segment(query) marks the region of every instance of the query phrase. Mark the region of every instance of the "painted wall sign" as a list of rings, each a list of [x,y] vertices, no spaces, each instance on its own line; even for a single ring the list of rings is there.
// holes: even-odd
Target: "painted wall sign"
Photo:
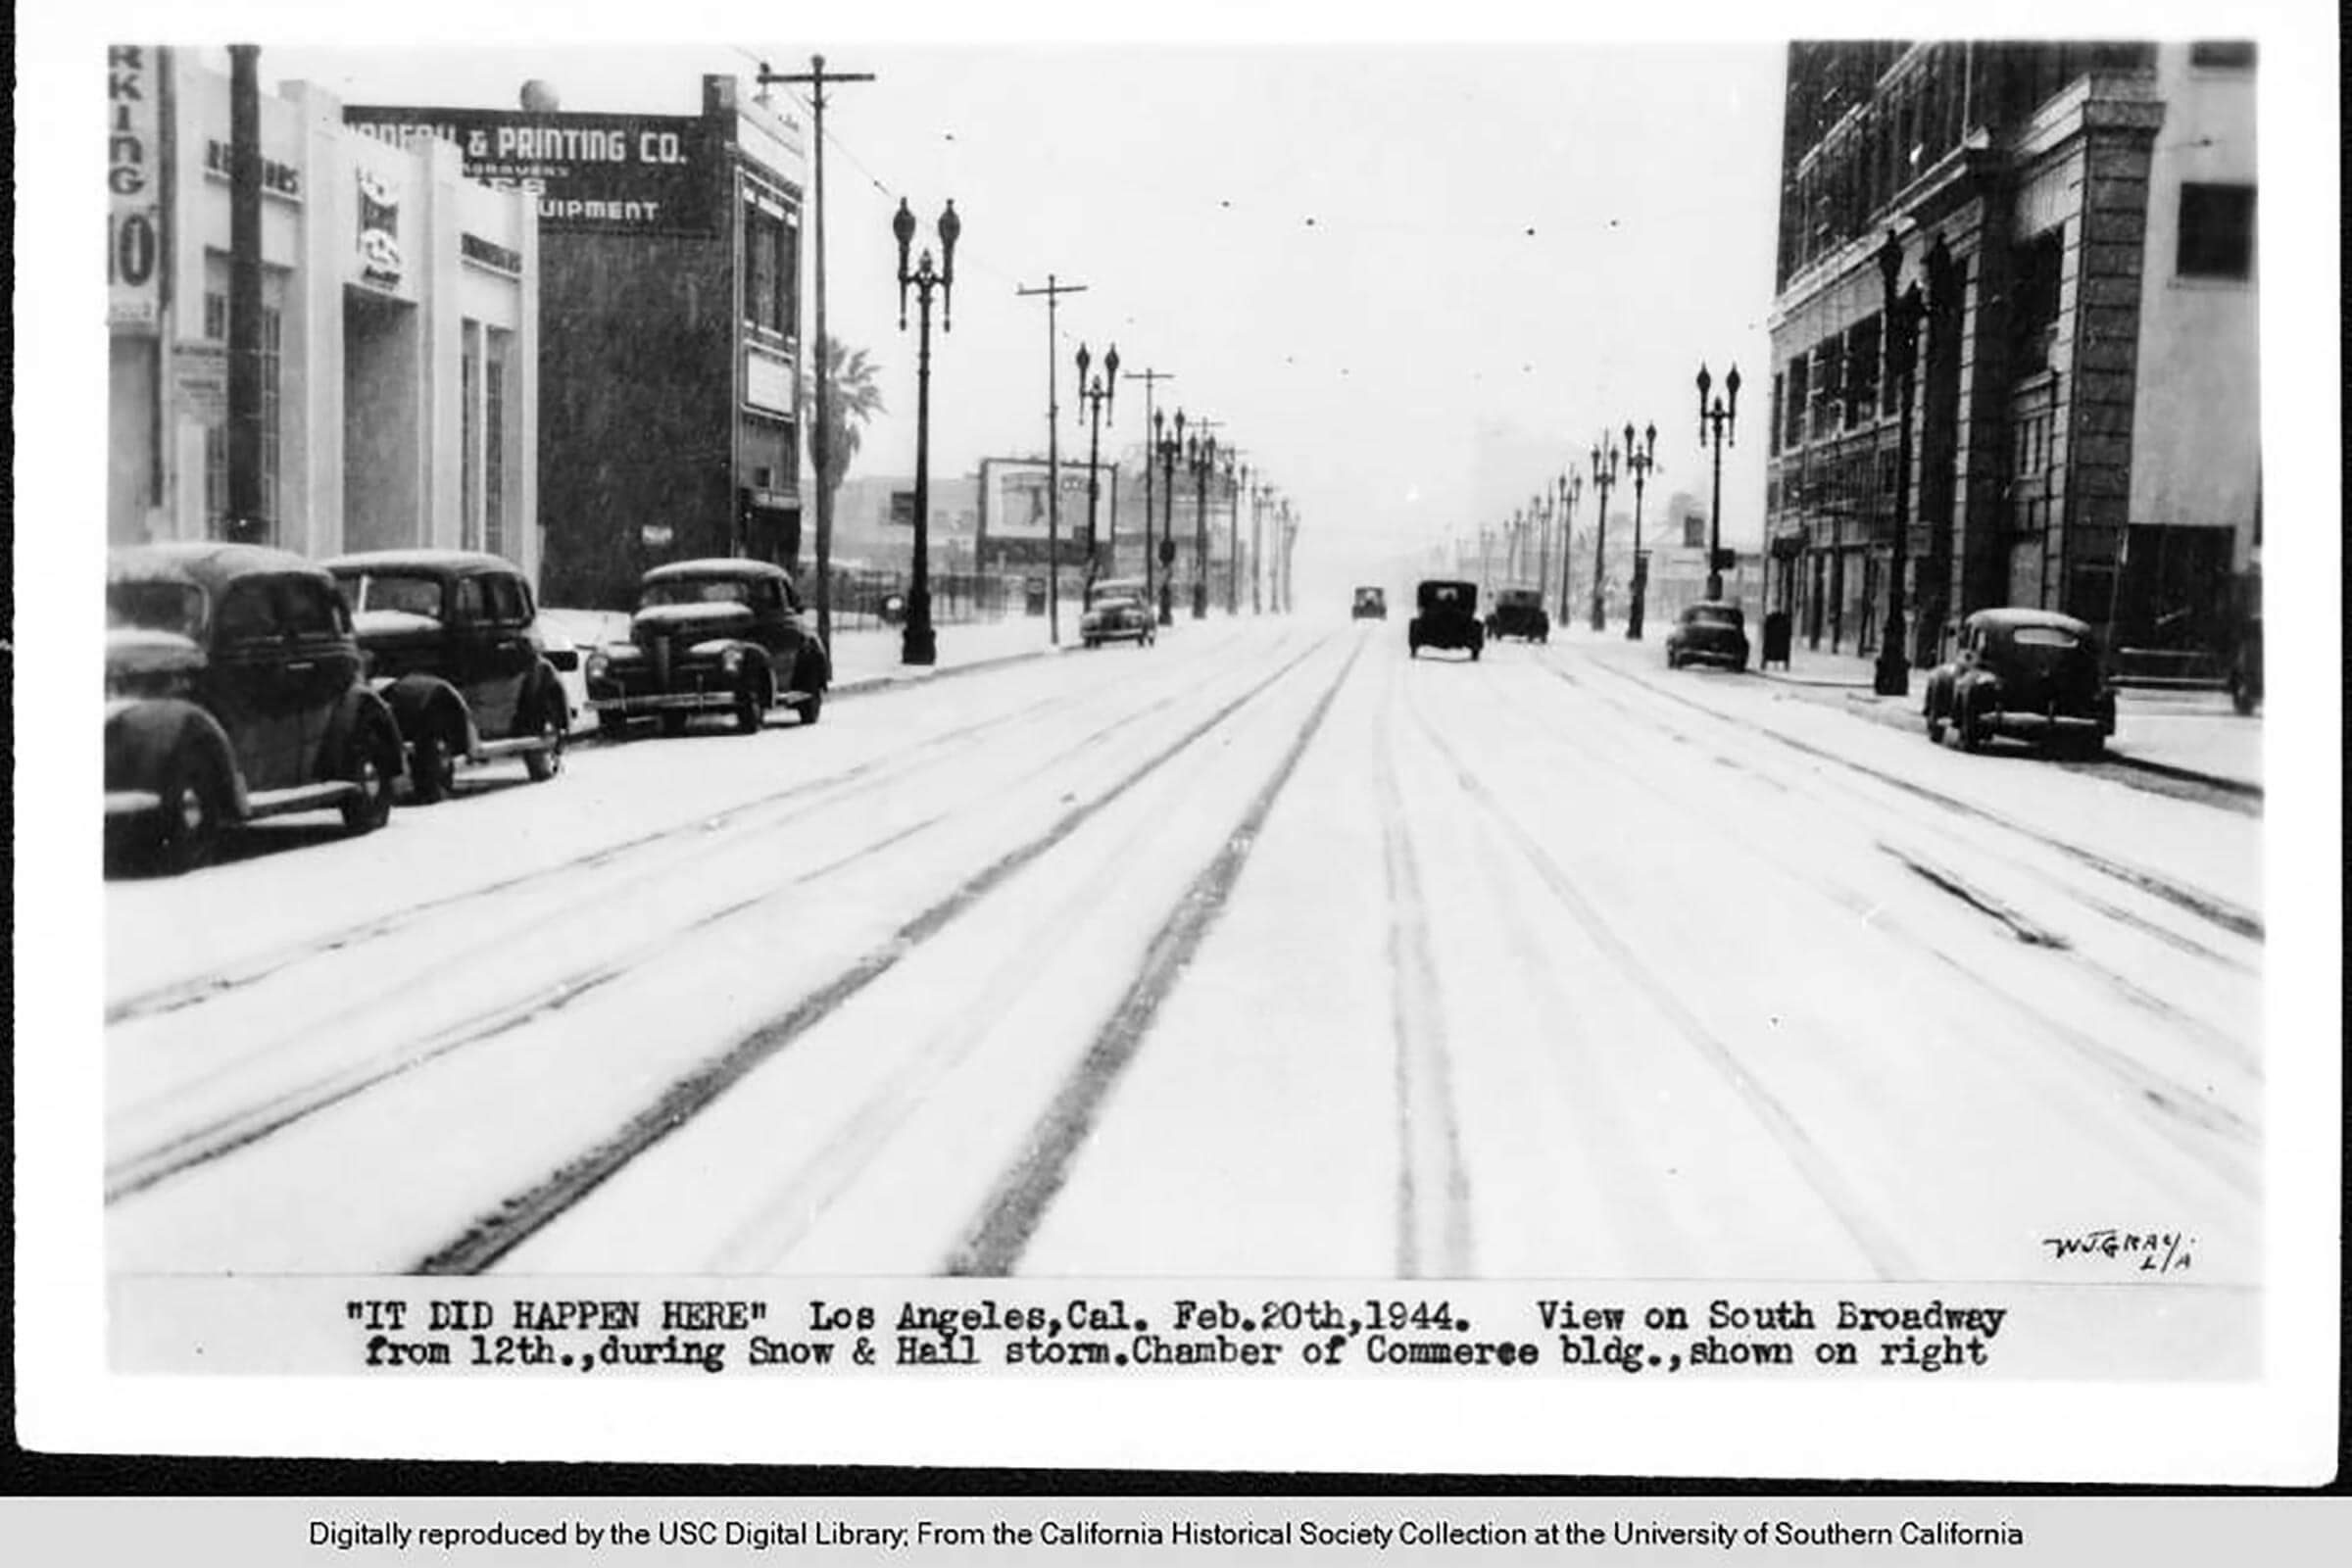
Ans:
[[[299,202],[303,195],[301,170],[279,160],[264,158],[262,169],[262,186],[265,193]],[[207,139],[205,166],[209,176],[222,180],[231,179],[232,154],[228,144],[216,139]]]
[[[787,361],[747,347],[745,354],[744,398],[749,405],[789,416],[795,413],[793,366]]]
[[[356,171],[359,190],[358,217],[358,243],[364,280],[389,286],[398,285],[402,275],[402,256],[399,238],[399,198],[397,188],[367,170]]]
[[[522,259],[519,252],[469,232],[461,234],[461,254],[464,259],[489,270],[512,275],[519,275],[522,269]]]
[[[466,177],[495,187],[525,190],[537,198],[542,228],[579,232],[711,233],[718,216],[712,197],[724,149],[711,122],[687,117],[366,106],[345,109],[346,125],[365,135],[406,147],[421,140],[443,140],[458,146]]]
[[[125,332],[155,332],[160,320],[165,218],[161,199],[161,119],[159,99],[163,70],[163,50],[144,46],[116,46],[108,48],[108,154],[109,230],[108,238],[109,328]]]

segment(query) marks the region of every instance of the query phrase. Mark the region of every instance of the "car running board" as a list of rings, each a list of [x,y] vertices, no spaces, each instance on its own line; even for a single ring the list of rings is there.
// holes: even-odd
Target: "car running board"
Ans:
[[[279,789],[252,791],[247,796],[247,817],[257,818],[323,808],[338,806],[355,794],[359,787],[355,782],[337,780]]]

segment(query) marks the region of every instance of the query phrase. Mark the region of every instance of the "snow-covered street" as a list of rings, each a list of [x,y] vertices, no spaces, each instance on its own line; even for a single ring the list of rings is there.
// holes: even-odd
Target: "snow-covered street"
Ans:
[[[1408,660],[1402,621],[1181,621],[1157,647],[1076,652],[855,695],[817,724],[582,747],[546,786],[510,764],[350,843],[307,818],[256,827],[236,860],[180,879],[113,881],[108,896],[108,1250],[116,1272],[1211,1275],[2086,1281],[2051,1242],[2104,1228],[2193,1237],[2193,1285],[2262,1279],[2262,820],[2011,751],[1969,757],[1746,677],[1665,669],[1655,646],[1582,639]]]

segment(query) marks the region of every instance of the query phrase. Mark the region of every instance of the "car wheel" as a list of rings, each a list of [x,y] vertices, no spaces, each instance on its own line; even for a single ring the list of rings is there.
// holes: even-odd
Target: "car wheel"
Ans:
[[[821,716],[824,699],[824,695],[820,690],[808,694],[797,710],[800,724],[804,727],[815,725]]]
[[[762,729],[769,697],[763,679],[758,672],[747,673],[739,687],[732,711],[736,732],[743,735],[756,735]]]
[[[659,714],[661,731],[664,736],[677,737],[685,733],[691,715],[685,710],[664,710]]]
[[[1483,652],[1483,645],[1473,645],[1469,651],[1472,662],[1477,662],[1481,659]]]
[[[208,863],[218,849],[227,816],[227,799],[217,769],[199,756],[174,756],[166,770],[159,793],[162,802],[154,847],[154,866],[164,874],[176,875]]]
[[[532,782],[547,782],[562,770],[566,740],[566,732],[552,710],[543,705],[538,727],[538,736],[542,744],[539,749],[526,753],[524,759],[527,775]]]
[[[414,799],[420,804],[431,804],[444,800],[453,792],[457,762],[456,752],[447,736],[437,730],[429,730],[419,736],[411,749],[411,770]]]
[[[382,733],[364,733],[356,737],[345,779],[357,786],[356,792],[344,801],[340,810],[347,832],[353,836],[364,835],[383,826],[390,816],[399,754],[397,741]]]
[[[1969,706],[1963,703],[1954,716],[1955,733],[1958,746],[1965,753],[1977,753],[1983,748],[1984,736],[1980,721]]]
[[[1935,744],[1940,745],[1943,740],[1946,727],[1946,720],[1942,714],[1932,707],[1927,710],[1925,720],[1927,737]]]

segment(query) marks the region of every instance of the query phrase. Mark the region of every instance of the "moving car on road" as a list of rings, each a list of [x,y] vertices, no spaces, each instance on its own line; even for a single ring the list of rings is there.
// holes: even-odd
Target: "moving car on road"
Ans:
[[[1387,608],[1385,590],[1377,586],[1359,586],[1354,591],[1350,618],[1360,619],[1365,618],[1387,619]]]
[[[1495,639],[1512,638],[1541,643],[1548,643],[1549,617],[1543,607],[1541,590],[1533,587],[1504,587],[1496,590],[1495,605],[1487,621],[1488,636]]]
[[[1155,639],[1155,620],[1146,602],[1146,585],[1137,578],[1108,578],[1100,580],[1091,586],[1080,621],[1081,638],[1085,647],[1094,648],[1107,641],[1132,640],[1143,646],[1152,646]]]
[[[1410,657],[1416,658],[1423,647],[1467,650],[1473,662],[1481,657],[1486,634],[1477,612],[1477,585],[1468,581],[1436,579],[1421,581],[1416,592],[1417,612],[1407,625]]]
[[[665,734],[680,734],[696,713],[731,714],[738,734],[759,733],[771,707],[789,707],[806,726],[817,722],[831,672],[826,648],[802,618],[804,606],[788,573],[774,564],[748,559],[717,558],[671,563],[645,573],[628,645],[600,649],[590,657],[587,674],[591,705],[617,737],[631,718],[657,714]]]
[[[352,834],[368,832],[386,822],[404,763],[400,734],[389,708],[363,680],[363,658],[346,606],[328,572],[299,556],[264,547],[221,543],[177,543],[122,548],[110,556],[104,767],[108,839],[146,853],[162,870],[183,871],[210,859],[228,826],[262,816],[337,808]]]
[[[1744,628],[1744,612],[1739,605],[1706,600],[1684,607],[1664,645],[1668,668],[1679,668],[1690,662],[1719,663],[1736,671],[1744,671],[1749,658],[1749,644]]]
[[[551,779],[561,769],[569,724],[568,704],[560,677],[542,650],[533,595],[518,567],[497,556],[470,551],[406,550],[353,554],[323,562],[343,591],[368,660],[369,683],[390,707],[406,743],[412,791],[418,802],[435,803],[453,792],[458,766],[519,757],[533,782]]]
[[[1948,726],[1963,751],[1976,751],[1996,734],[2016,734],[2035,739],[2047,750],[2071,749],[2097,756],[2117,725],[2115,697],[2105,678],[2097,643],[2088,625],[2072,617],[2040,610],[2005,608],[1977,611],[1964,623],[1955,657],[1930,673],[1923,710],[1930,739],[1940,743]]]

